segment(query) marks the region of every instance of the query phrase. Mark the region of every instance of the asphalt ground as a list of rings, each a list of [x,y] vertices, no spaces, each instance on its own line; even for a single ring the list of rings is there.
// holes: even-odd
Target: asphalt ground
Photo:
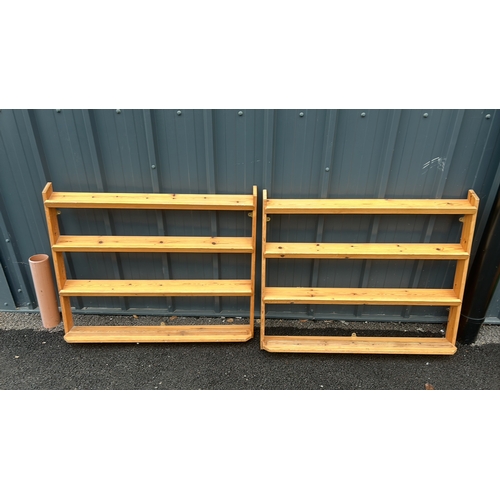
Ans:
[[[475,345],[458,345],[458,351],[452,356],[408,355],[303,354],[287,353],[271,353],[260,350],[258,324],[253,339],[244,343],[226,343],[88,344],[69,344],[64,341],[62,325],[50,330],[44,329],[39,314],[0,313],[0,390],[319,390],[425,390],[428,383],[435,390],[500,390],[500,325],[483,325]],[[267,331],[278,335],[302,333],[307,335],[325,331],[332,335],[354,332],[359,334],[380,335],[392,334],[426,336],[438,335],[445,325],[404,323],[333,322],[288,320],[267,320]],[[158,324],[162,321],[172,324],[207,323],[207,318],[178,318],[75,315],[75,324]],[[237,323],[246,319],[210,319],[213,324],[229,321]]]
[[[2,490],[8,492],[6,498],[97,499],[177,498],[194,499],[213,497],[222,500],[266,498],[304,499],[359,498],[409,499],[474,498],[497,498],[497,463],[492,456],[500,444],[497,392],[500,387],[500,326],[483,325],[475,345],[461,346],[454,356],[272,354],[259,349],[258,332],[250,342],[230,344],[69,344],[64,341],[62,325],[50,330],[44,329],[38,314],[0,313],[0,427],[2,431]],[[269,320],[265,325],[276,334],[298,333],[315,334],[324,328],[333,333],[439,335],[444,325],[429,324],[292,321]],[[190,324],[207,319],[74,315],[78,324],[148,324],[162,322]],[[435,391],[427,391],[425,385],[430,383]]]

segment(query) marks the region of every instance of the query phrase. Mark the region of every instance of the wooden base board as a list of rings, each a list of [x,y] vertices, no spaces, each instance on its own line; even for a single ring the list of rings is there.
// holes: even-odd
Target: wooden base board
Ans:
[[[175,326],[170,325],[166,326],[74,326],[63,338],[69,343],[147,343],[170,342],[245,342],[253,338],[253,332],[249,325],[197,325]]]
[[[344,353],[375,354],[419,354],[442,355],[452,355],[458,349],[444,338],[424,338],[400,337],[396,338],[386,337],[346,337],[340,336],[334,337],[306,336],[264,336],[261,348],[267,351],[272,352],[317,353]]]

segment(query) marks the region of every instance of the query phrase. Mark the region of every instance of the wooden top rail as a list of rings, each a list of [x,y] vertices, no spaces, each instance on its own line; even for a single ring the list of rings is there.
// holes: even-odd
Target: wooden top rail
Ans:
[[[264,207],[267,214],[386,214],[471,214],[476,213],[477,207],[471,203],[471,197],[477,197],[474,191],[469,190],[469,199],[399,199],[395,200],[387,199],[265,199]]]
[[[254,209],[254,195],[182,194],[136,193],[102,193],[60,192],[52,192],[52,184],[48,183],[43,191],[48,195],[44,203],[48,208],[90,208],[113,209],[159,209],[182,210],[222,210],[241,211]],[[254,194],[257,189],[254,185]]]

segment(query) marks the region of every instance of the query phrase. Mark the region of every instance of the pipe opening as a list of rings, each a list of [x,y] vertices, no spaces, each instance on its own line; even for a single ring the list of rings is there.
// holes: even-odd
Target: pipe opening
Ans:
[[[34,255],[29,258],[29,262],[34,264],[44,262],[48,260],[49,258],[50,257],[46,254],[38,254]]]

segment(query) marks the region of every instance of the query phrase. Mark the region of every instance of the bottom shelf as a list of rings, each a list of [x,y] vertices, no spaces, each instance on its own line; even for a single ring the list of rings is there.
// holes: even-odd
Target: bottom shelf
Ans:
[[[415,354],[452,355],[458,349],[445,338],[421,338],[401,337],[397,338],[385,337],[350,337],[288,336],[265,336],[262,345],[262,349],[271,352],[316,353],[349,353],[372,354]]]
[[[69,343],[127,343],[190,342],[244,342],[249,340],[254,336],[249,325],[211,325],[205,326],[201,325],[173,326],[167,326],[74,326],[63,338]]]

